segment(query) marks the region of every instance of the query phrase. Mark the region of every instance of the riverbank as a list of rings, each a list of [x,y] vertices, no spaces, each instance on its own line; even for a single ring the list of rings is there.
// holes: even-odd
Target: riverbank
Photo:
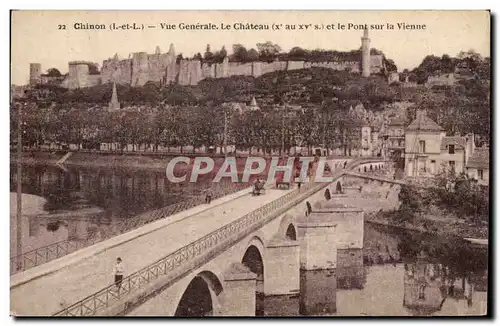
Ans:
[[[422,233],[443,236],[459,237],[465,239],[488,239],[489,229],[487,225],[476,225],[457,218],[446,216],[437,218],[436,216],[427,215],[415,216],[411,221],[397,222],[394,218],[398,211],[382,211],[375,213],[365,215],[365,221],[368,223],[388,226],[404,230],[415,231]]]
[[[87,152],[74,152],[63,162],[63,166],[85,167],[96,168],[118,168],[123,169],[146,170],[158,172],[164,172],[168,164],[173,157],[180,156],[190,157],[194,154],[170,154],[164,153],[160,154],[156,153],[107,153],[101,152],[97,153]],[[21,159],[23,164],[32,166],[41,165],[57,165],[67,152],[57,151],[52,152],[44,151],[35,151],[33,152],[23,152]],[[213,157],[215,167],[220,167],[224,161],[224,157],[218,155]],[[243,157],[236,158],[238,170],[244,169],[245,161]],[[178,163],[174,172],[181,172],[188,168],[186,164]],[[17,163],[18,159],[16,153],[11,153],[10,160],[11,164]]]

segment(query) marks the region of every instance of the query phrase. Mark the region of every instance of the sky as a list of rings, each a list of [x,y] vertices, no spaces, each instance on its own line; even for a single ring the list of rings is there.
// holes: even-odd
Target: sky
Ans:
[[[394,60],[399,70],[416,68],[426,55],[439,55],[448,54],[453,57],[461,51],[472,49],[484,56],[490,56],[490,14],[486,11],[310,11],[18,11],[12,12],[11,27],[11,83],[18,85],[27,84],[29,77],[29,63],[41,63],[43,72],[54,67],[64,73],[68,72],[68,61],[81,60],[96,62],[101,66],[103,61],[117,53],[120,58],[124,59],[134,52],[154,53],[157,44],[163,53],[167,51],[171,43],[175,45],[176,54],[182,53],[185,57],[204,52],[207,44],[210,44],[213,52],[224,45],[230,54],[233,44],[242,44],[248,49],[266,41],[277,43],[285,52],[296,46],[308,49],[319,49],[345,51],[357,49],[361,46],[362,29],[353,27],[364,24],[384,26],[382,30],[369,29],[370,46],[384,52],[387,58]],[[281,26],[279,30],[234,30],[233,23],[245,23],[275,25]],[[179,30],[179,23],[190,24],[215,24],[219,30]],[[134,24],[157,27],[143,30],[110,30],[110,24]],[[74,28],[74,23],[105,24],[107,30],[78,30]],[[407,30],[398,28],[398,24],[426,25],[424,30]],[[160,23],[178,26],[176,30],[161,29]],[[232,26],[231,30],[221,30],[221,24]],[[285,30],[287,24],[296,26],[296,30]],[[299,29],[299,25],[311,25],[306,29]],[[315,30],[314,25],[322,26],[323,30]],[[335,30],[327,30],[327,26],[334,26]],[[388,24],[394,25],[394,29],[388,29]],[[339,29],[339,24],[345,26],[344,30]]]

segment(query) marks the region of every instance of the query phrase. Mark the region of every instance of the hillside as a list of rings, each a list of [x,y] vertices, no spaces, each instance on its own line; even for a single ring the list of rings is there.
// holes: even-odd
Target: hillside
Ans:
[[[260,106],[264,106],[284,102],[305,105],[311,104],[315,105],[320,104],[323,100],[335,97],[342,101],[351,100],[360,100],[367,108],[378,109],[383,102],[392,102],[396,93],[392,88],[388,86],[383,76],[373,76],[365,79],[358,75],[342,71],[336,71],[326,68],[315,67],[307,69],[274,72],[265,74],[256,78],[249,76],[233,76],[228,78],[212,79],[205,79],[195,86],[183,86],[175,84],[163,86],[158,83],[149,82],[141,87],[131,87],[127,85],[117,85],[117,91],[120,103],[125,106],[149,104],[155,106],[162,102],[172,105],[202,105],[208,102],[220,103],[225,102],[248,102],[255,96]],[[38,89],[44,91],[43,96],[48,102],[81,104],[86,103],[106,106],[111,96],[112,84],[103,84],[92,87],[74,90],[69,90],[41,85]]]

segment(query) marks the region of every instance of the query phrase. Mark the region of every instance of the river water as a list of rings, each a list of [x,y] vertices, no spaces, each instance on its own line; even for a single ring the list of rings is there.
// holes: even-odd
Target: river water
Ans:
[[[22,227],[22,248],[23,253],[59,242],[83,237],[87,234],[113,226],[125,219],[131,218],[139,214],[192,199],[203,200],[205,189],[212,187],[214,192],[221,188],[227,189],[234,187],[227,178],[214,185],[210,182],[214,176],[209,174],[200,176],[197,182],[170,183],[164,172],[121,168],[96,168],[66,167],[62,169],[56,166],[37,165],[23,167],[22,180],[22,193],[38,196],[46,202],[39,210],[45,210],[44,216],[23,216]],[[16,226],[15,211],[11,211],[11,256],[16,256],[16,234],[14,229]],[[16,193],[17,170],[15,165],[11,165],[10,180],[10,193]]]
[[[487,299],[488,252],[484,249],[475,247],[460,239],[430,236],[383,226],[365,223],[363,249],[338,250],[337,270],[301,272],[300,293],[292,296],[264,297],[257,296],[257,315],[276,316],[320,315],[335,316],[379,316],[449,315],[481,314],[486,311]],[[63,169],[47,166],[25,166],[23,170],[23,193],[41,196],[47,201],[43,208],[49,213],[75,208],[82,199],[90,206],[103,211],[94,217],[84,219],[84,229],[99,228],[153,209],[159,208],[198,196],[210,183],[210,177],[195,184],[173,184],[168,182],[163,172],[141,171],[122,169],[71,168]],[[71,235],[71,225],[65,221],[44,220],[36,217],[25,217],[29,220],[23,230],[23,251],[65,240]],[[16,166],[11,166],[11,193],[16,191]]]

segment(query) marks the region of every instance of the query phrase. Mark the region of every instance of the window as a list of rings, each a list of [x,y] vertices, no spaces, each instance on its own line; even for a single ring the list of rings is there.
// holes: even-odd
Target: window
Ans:
[[[425,141],[420,140],[419,143],[419,153],[425,153]]]
[[[449,154],[455,154],[455,147],[454,145],[450,145],[448,146],[449,152]]]
[[[483,175],[483,170],[481,169],[478,170],[478,175],[480,180],[483,180],[484,176]]]

